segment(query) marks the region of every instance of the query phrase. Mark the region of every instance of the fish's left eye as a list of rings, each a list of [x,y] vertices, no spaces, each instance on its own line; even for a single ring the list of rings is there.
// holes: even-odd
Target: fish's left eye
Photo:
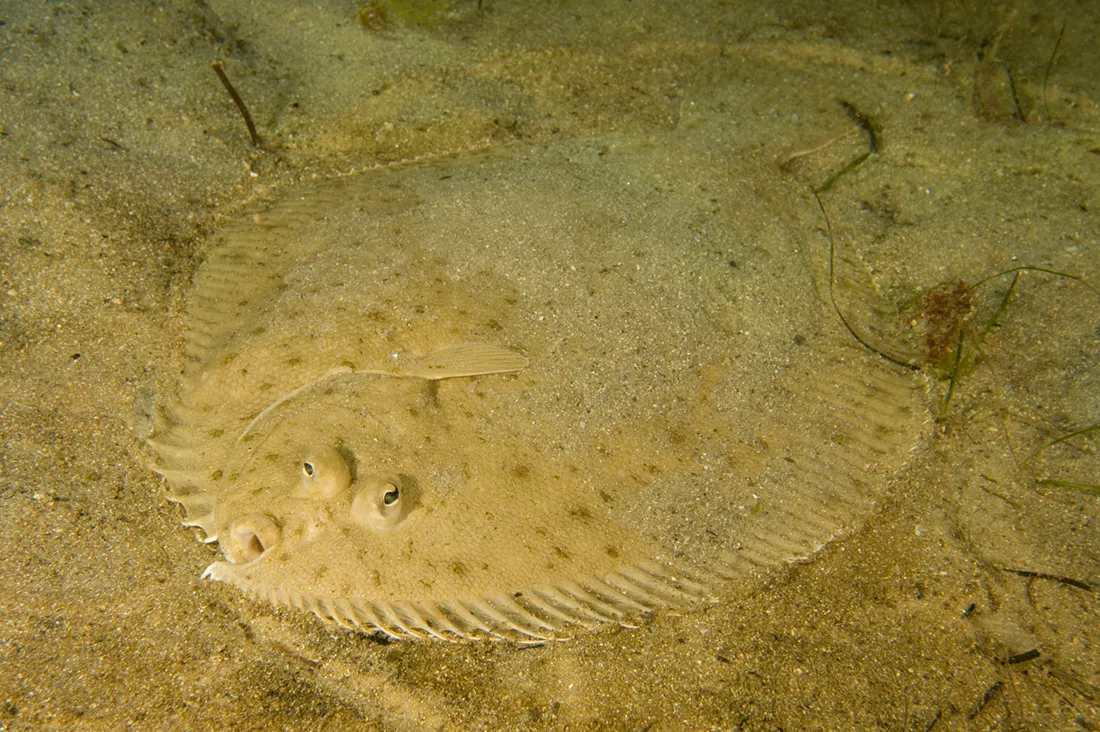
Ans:
[[[351,475],[347,464],[343,457],[336,449],[329,446],[320,446],[312,449],[303,458],[300,464],[301,476],[297,492],[301,496],[328,500],[338,496],[349,488],[351,481]]]

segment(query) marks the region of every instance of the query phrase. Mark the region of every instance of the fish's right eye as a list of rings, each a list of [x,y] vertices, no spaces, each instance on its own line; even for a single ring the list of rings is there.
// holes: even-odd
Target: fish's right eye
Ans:
[[[399,476],[391,474],[367,476],[354,492],[350,511],[352,519],[357,523],[367,528],[384,531],[392,528],[399,524],[406,514],[406,507],[402,500],[402,482]]]

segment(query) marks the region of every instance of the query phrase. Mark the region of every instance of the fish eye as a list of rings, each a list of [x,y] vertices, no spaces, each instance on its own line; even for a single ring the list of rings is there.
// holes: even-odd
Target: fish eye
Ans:
[[[402,521],[407,512],[402,500],[402,481],[399,476],[392,474],[368,475],[358,482],[354,491],[350,511],[352,520],[364,527],[378,531],[390,530]]]
[[[300,496],[329,500],[335,498],[349,488],[351,481],[351,475],[347,464],[342,455],[332,446],[319,446],[311,449],[301,460],[301,476],[296,494]]]

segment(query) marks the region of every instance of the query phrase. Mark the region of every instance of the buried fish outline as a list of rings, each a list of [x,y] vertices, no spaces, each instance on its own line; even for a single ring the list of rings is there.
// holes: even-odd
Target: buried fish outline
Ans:
[[[665,170],[660,148],[612,137],[377,171],[310,185],[225,229],[196,277],[179,395],[163,408],[152,443],[170,497],[226,556],[203,573],[273,603],[307,609],[327,621],[396,638],[503,639],[536,644],[604,624],[633,625],[655,610],[712,601],[783,563],[805,558],[860,521],[917,442],[924,422],[913,376],[852,346],[821,300],[813,296],[777,299],[750,269],[814,292],[795,228],[756,203],[755,190],[722,165],[692,166],[689,178],[652,192],[621,184]],[[736,226],[716,227],[705,247],[682,224],[699,214],[698,186],[704,183]],[[758,253],[766,243],[769,255],[750,268],[731,270],[712,248]],[[676,139],[683,155],[712,156],[706,135]],[[403,365],[362,368],[393,352],[429,354]],[[516,343],[526,355],[488,343]]]

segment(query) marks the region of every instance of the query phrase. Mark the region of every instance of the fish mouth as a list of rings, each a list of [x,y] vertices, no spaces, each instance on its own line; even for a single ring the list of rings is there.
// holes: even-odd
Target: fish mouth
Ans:
[[[219,534],[219,545],[223,554],[231,564],[246,564],[258,560],[267,552],[282,542],[282,529],[275,519],[265,514],[250,514],[234,520],[228,527],[226,531]]]

